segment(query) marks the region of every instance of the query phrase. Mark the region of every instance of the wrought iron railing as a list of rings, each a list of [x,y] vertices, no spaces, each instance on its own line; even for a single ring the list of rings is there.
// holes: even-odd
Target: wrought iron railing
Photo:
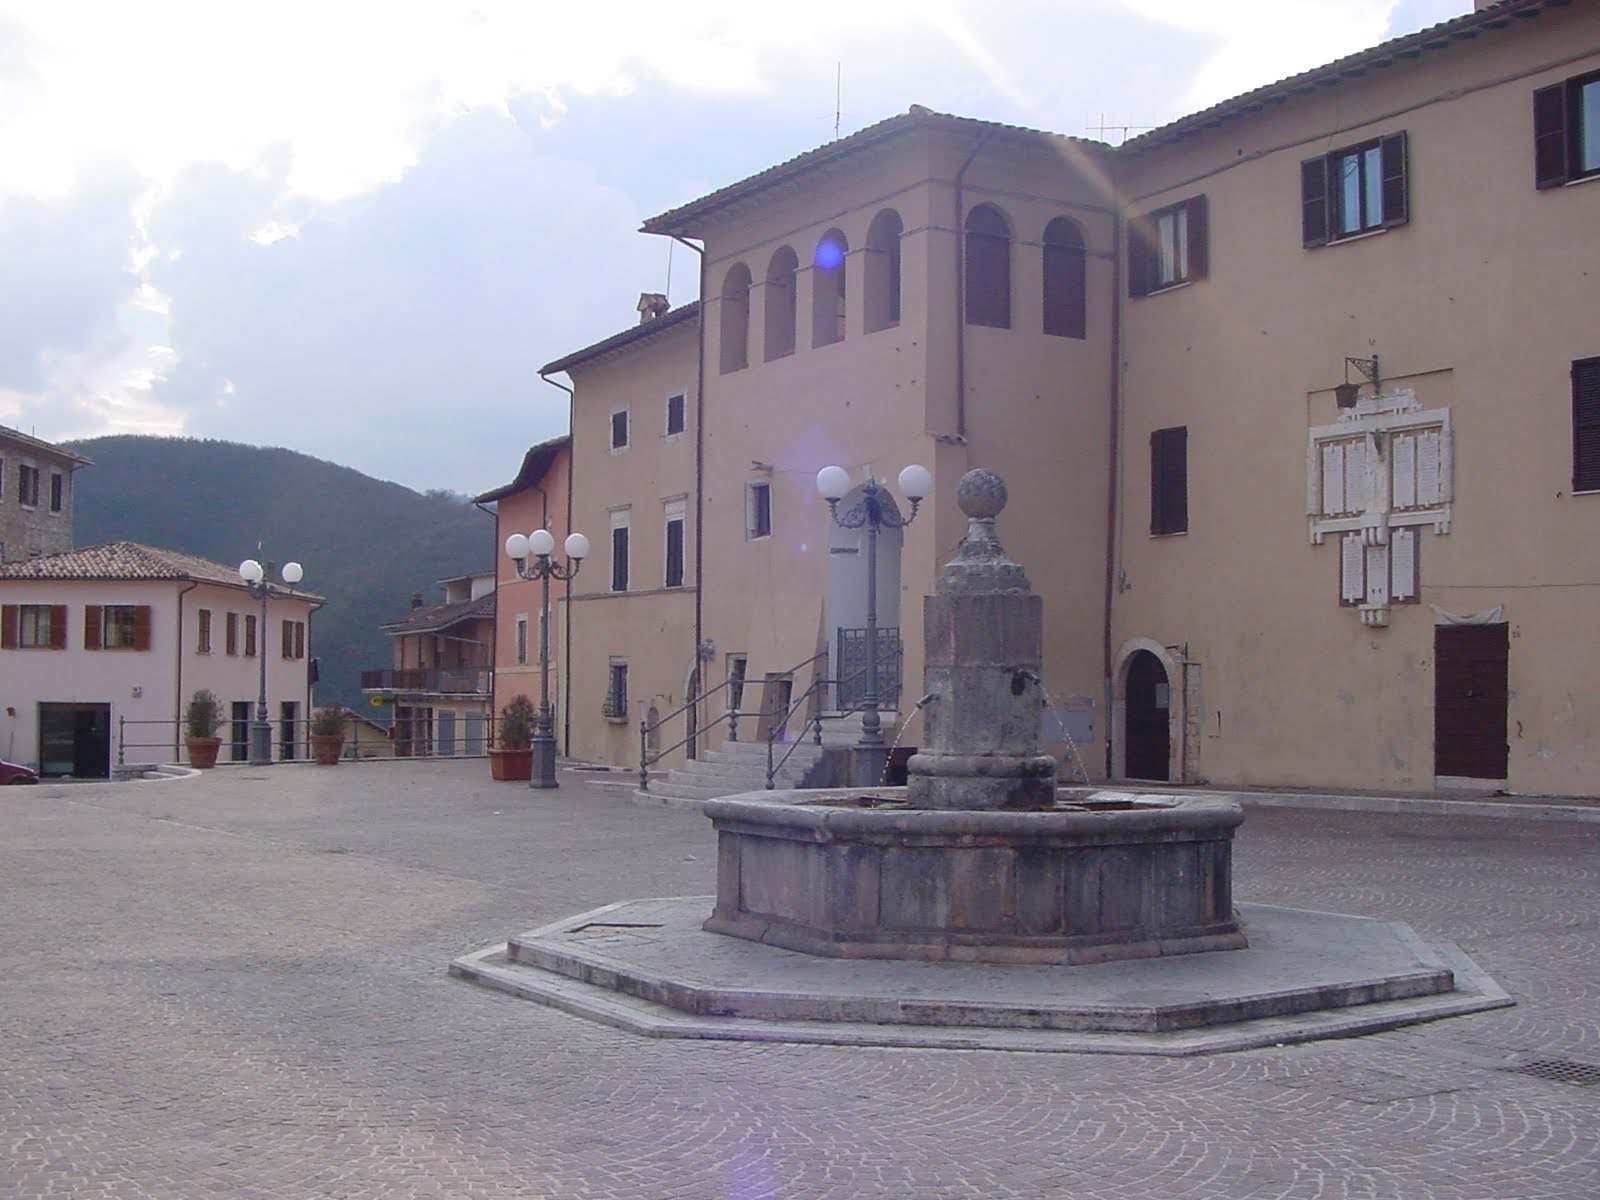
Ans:
[[[841,628],[837,632],[837,653],[835,671],[840,681],[834,707],[841,710],[860,706],[866,697],[867,685],[867,630],[863,628]],[[876,681],[876,699],[880,705],[889,708],[897,707],[900,690],[903,665],[903,650],[898,627],[881,627],[877,627]]]
[[[691,727],[682,738],[664,748],[657,745],[660,733],[669,723],[685,715],[707,700],[725,691],[742,696],[742,689],[755,681],[745,676],[731,676],[689,700],[675,710],[653,721],[646,719],[640,721],[640,789],[648,792],[650,767],[669,754],[726,723],[729,741],[738,741],[738,722],[741,717],[763,717],[771,715],[765,708],[752,710],[739,708],[736,703],[729,705],[721,714],[702,726]],[[768,679],[792,678],[809,667],[813,667],[813,680],[803,695],[809,695],[818,687],[825,670],[817,667],[817,662],[827,659],[827,651],[821,651],[785,670],[767,675]],[[785,722],[774,722],[774,729],[781,730],[793,708],[792,704],[786,707]],[[728,690],[736,685],[741,690],[737,693]]]

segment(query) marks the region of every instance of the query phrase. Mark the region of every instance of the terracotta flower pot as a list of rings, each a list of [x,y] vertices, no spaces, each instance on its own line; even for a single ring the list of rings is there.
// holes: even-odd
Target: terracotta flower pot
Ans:
[[[342,734],[314,734],[309,734],[312,756],[317,765],[337,765],[340,760],[345,738]]]
[[[490,749],[488,753],[490,760],[493,778],[497,781],[530,781],[532,773],[532,746],[520,748],[504,749]]]
[[[185,741],[189,764],[196,769],[209,769],[215,767],[221,743],[221,738],[214,736],[204,738],[186,737]]]

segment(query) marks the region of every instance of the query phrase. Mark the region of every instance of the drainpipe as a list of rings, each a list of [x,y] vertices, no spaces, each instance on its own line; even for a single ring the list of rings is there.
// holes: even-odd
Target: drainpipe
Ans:
[[[1120,481],[1121,350],[1123,299],[1122,250],[1125,233],[1120,204],[1113,217],[1114,239],[1112,253],[1113,281],[1111,311],[1111,366],[1108,399],[1110,425],[1108,439],[1108,482],[1105,576],[1103,616],[1103,652],[1105,744],[1104,760],[1106,778],[1111,778],[1113,763],[1114,708],[1113,703],[1113,648],[1112,623],[1117,555],[1118,508]]]
[[[702,599],[704,592],[703,520],[704,422],[704,399],[706,316],[706,264],[704,248],[696,246],[678,234],[671,234],[672,239],[699,255],[699,292],[701,308],[698,318],[697,353],[694,487],[695,491],[694,602],[694,638],[692,658],[699,681],[698,693],[705,693],[707,682],[700,670],[700,647],[704,644]],[[698,757],[698,747],[692,744],[688,747],[689,757]],[[696,702],[696,729],[700,728],[698,706]]]
[[[175,704],[177,705],[173,747],[173,763],[179,762],[179,745],[182,739],[184,705],[183,696],[183,664],[185,649],[183,626],[184,597],[199,586],[198,582],[191,582],[189,586],[180,590],[178,594],[177,619],[177,641],[175,659]]]
[[[572,599],[573,584],[570,576],[565,583],[565,597],[568,620],[564,631],[565,653],[565,667],[562,673],[562,752],[570,754],[571,724],[572,629],[574,622]],[[541,379],[567,393],[569,400],[569,449],[565,525],[567,536],[573,532],[573,493],[575,454],[575,390],[541,373]],[[541,492],[544,517],[548,523],[548,499],[543,489],[537,489]]]
[[[486,732],[486,738],[492,736],[495,706],[495,686],[498,645],[498,625],[500,616],[498,599],[498,578],[500,547],[497,543],[493,548],[491,559],[495,580],[495,595],[496,603],[495,618],[491,623],[488,661],[490,670],[489,682],[490,686],[487,717],[489,728]],[[496,542],[499,542],[498,507],[492,512],[480,502],[474,499],[473,506],[494,519],[495,525]]]
[[[956,366],[955,370],[957,391],[956,434],[965,439],[966,431],[965,310],[965,265],[964,204],[963,180],[967,171],[995,132],[990,129],[982,135],[954,176],[955,226],[956,250],[955,258],[956,274],[957,327],[956,336]]]

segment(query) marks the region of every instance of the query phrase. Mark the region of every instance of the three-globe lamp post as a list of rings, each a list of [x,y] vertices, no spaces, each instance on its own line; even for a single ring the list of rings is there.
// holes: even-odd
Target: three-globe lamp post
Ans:
[[[505,542],[505,553],[515,561],[518,578],[524,581],[538,579],[541,583],[539,637],[540,698],[532,744],[532,771],[530,782],[532,788],[557,788],[555,741],[549,691],[549,581],[553,578],[566,582],[576,576],[590,548],[589,540],[582,533],[571,533],[562,544],[568,560],[564,566],[551,559],[555,544],[553,535],[545,528],[526,535],[513,533]]]
[[[915,520],[921,501],[930,493],[932,481],[929,470],[914,463],[901,470],[897,482],[911,505],[910,513],[902,517],[886,487],[869,474],[862,486],[860,499],[841,513],[838,505],[850,490],[850,477],[844,468],[834,465],[819,470],[815,485],[828,504],[833,522],[843,529],[866,529],[867,551],[867,589],[865,669],[861,736],[855,748],[852,776],[855,787],[880,785],[889,753],[882,737],[879,709],[877,615],[877,541],[880,528],[903,528]],[[894,598],[898,612],[899,596]]]
[[[268,620],[267,601],[273,586],[268,579],[273,563],[264,564],[254,559],[247,559],[239,564],[238,572],[252,597],[260,601],[260,615],[256,643],[259,668],[259,691],[254,720],[250,725],[248,763],[253,766],[269,766],[273,763],[271,725],[268,712],[267,689],[267,628]],[[303,577],[303,567],[297,562],[291,561],[284,564],[280,578],[292,589]]]

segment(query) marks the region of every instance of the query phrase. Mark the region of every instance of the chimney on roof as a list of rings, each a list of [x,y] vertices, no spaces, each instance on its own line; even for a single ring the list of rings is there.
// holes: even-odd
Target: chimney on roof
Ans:
[[[637,308],[640,314],[639,324],[644,324],[665,314],[670,306],[666,295],[657,293],[641,293]]]
[[[419,592],[414,592],[411,597],[410,607],[414,610],[423,606],[423,594]]]

